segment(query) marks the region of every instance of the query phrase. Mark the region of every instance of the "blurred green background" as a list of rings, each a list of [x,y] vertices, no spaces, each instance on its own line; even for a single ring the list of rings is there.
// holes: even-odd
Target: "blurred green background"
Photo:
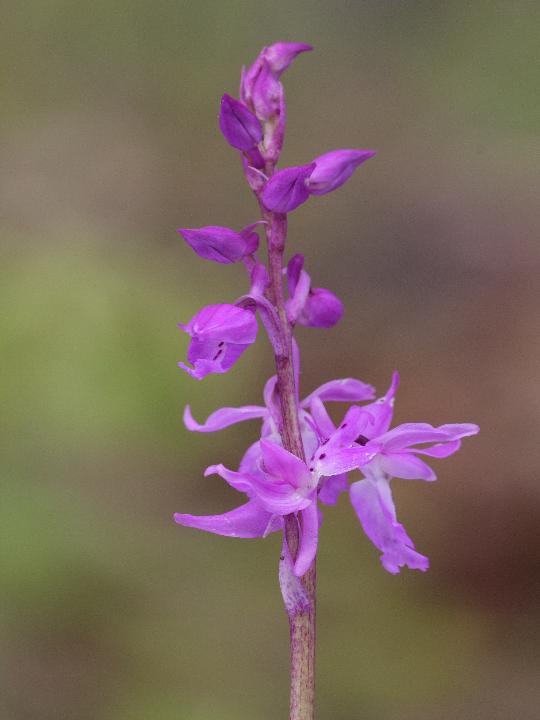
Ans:
[[[325,515],[319,559],[318,716],[321,720],[532,720],[538,718],[540,661],[539,468],[540,394],[538,195],[540,5],[536,2],[386,0],[235,2],[29,0],[4,4],[2,26],[2,280],[2,622],[2,720],[271,720],[288,717],[288,632],[277,583],[278,537],[241,543],[174,526],[172,512],[221,513],[238,500],[220,479],[201,477],[204,466],[220,461],[233,467],[258,428],[256,422],[212,436],[188,435],[180,419],[186,401],[198,419],[223,404],[257,403],[273,363],[265,340],[250,349],[230,374],[195,383],[176,367],[188,344],[176,325],[210,302],[231,301],[245,290],[242,268],[205,264],[183,245],[174,228],[218,224],[239,228],[257,218],[255,205],[243,183],[236,154],[222,141],[217,124],[218,99],[224,91],[236,93],[240,66],[253,60],[261,46],[282,39],[313,43],[317,51],[299,58],[284,77],[290,112],[284,164],[300,164],[334,147],[368,147],[380,151],[337,193],[309,201],[290,217],[290,252],[304,251],[315,284],[333,288],[346,302],[345,320],[334,331],[301,331],[304,394],[331,377],[358,376],[384,390],[395,367],[402,372],[396,421],[479,422],[483,432],[456,456],[438,464],[439,483],[394,482],[400,518],[433,566],[428,573],[385,574],[345,498]]]

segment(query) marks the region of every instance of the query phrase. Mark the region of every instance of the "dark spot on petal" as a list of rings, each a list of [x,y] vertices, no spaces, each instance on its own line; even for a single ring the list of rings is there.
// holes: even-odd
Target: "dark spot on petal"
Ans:
[[[310,467],[309,469],[311,473],[312,472],[314,471],[314,467]]]
[[[283,561],[285,559],[284,555],[281,555],[280,557],[280,561]]]
[[[359,435],[356,439],[355,443],[356,442],[361,445],[364,446],[366,445],[369,440],[366,436],[362,435]]]
[[[347,427],[347,423],[345,422],[340,426],[341,428],[342,429],[343,429]]]
[[[220,341],[218,345],[219,348],[223,347],[224,343],[224,341]]]
[[[223,350],[220,349],[213,358],[213,361],[217,360],[218,357],[222,354]]]
[[[321,460],[325,458],[326,457],[326,453],[322,453],[319,457],[320,460],[321,458]]]

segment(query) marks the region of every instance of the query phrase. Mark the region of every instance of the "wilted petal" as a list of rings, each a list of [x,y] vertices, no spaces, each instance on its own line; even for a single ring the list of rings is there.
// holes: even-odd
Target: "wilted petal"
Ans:
[[[257,117],[241,102],[227,94],[224,94],[221,100],[221,106],[219,118],[219,123],[221,131],[228,143],[233,147],[243,151],[248,151],[262,141],[263,134],[261,125]]]
[[[312,398],[317,397],[324,402],[333,401],[352,402],[356,402],[373,399],[375,392],[375,388],[371,385],[352,378],[345,378],[330,381],[320,386],[302,401],[302,407],[306,407],[310,405]]]
[[[331,151],[320,156],[314,160],[315,168],[306,183],[311,194],[322,195],[334,190],[343,185],[359,165],[375,155],[375,151],[365,150],[342,149],[342,150]]]
[[[251,189],[257,193],[261,191],[268,179],[264,172],[250,164],[243,155],[242,158],[246,179]],[[259,163],[255,164],[259,166]]]
[[[255,501],[248,501],[247,503],[224,514],[205,516],[198,516],[176,513],[174,517],[175,522],[182,525],[195,528],[219,535],[243,538],[253,538],[262,537],[269,532],[273,532],[280,528],[271,523],[272,515],[263,509]]]
[[[308,507],[301,511],[300,515],[301,517],[300,540],[297,556],[294,565],[294,574],[298,577],[303,576],[311,566],[316,555],[318,540],[319,520],[316,501],[313,501]]]
[[[309,610],[311,605],[304,587],[301,581],[294,573],[292,560],[286,539],[284,533],[279,569],[279,578],[280,586],[284,602],[287,612],[290,616]]]
[[[299,54],[304,52],[313,50],[313,46],[302,43],[296,43],[278,42],[266,48],[263,52],[266,60],[270,68],[275,75],[279,77],[283,71],[287,69],[288,67]]]
[[[394,452],[389,455],[381,454],[377,460],[380,468],[391,477],[395,477],[405,479],[420,479],[428,481],[432,481],[436,480],[436,476],[432,469],[423,461],[415,455],[409,452]]]
[[[244,406],[236,408],[224,407],[212,413],[203,424],[199,424],[193,417],[189,405],[185,407],[183,419],[188,430],[200,432],[214,432],[225,428],[237,423],[252,419],[265,417],[267,414],[267,409],[260,406]]]
[[[392,574],[398,574],[401,566],[407,566],[412,569],[427,570],[429,566],[429,559],[415,551],[414,544],[401,524],[397,521],[394,504],[388,484],[383,479],[376,483],[369,480],[362,480],[352,484],[350,490],[351,502],[366,534],[375,546],[382,551],[381,561],[385,569]]]
[[[262,193],[262,201],[266,208],[274,212],[283,213],[287,213],[293,210],[306,201],[309,197],[309,192],[306,186],[305,182],[312,172],[315,166],[314,164],[302,166],[286,168],[274,174],[267,183]]]

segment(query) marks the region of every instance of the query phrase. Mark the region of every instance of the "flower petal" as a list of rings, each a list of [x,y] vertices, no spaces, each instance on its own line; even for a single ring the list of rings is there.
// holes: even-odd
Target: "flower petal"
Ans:
[[[313,396],[311,401],[310,412],[321,437],[325,441],[335,432],[336,428],[323,403],[319,397]]]
[[[294,565],[294,574],[298,577],[303,576],[311,566],[316,555],[318,542],[319,520],[316,500],[313,501],[308,507],[301,511],[301,526],[300,541],[297,555]]]
[[[279,528],[271,524],[272,515],[263,509],[255,502],[251,500],[245,504],[223,514],[206,516],[198,516],[176,513],[174,517],[175,522],[182,525],[195,528],[219,535],[243,538],[253,538],[262,537],[269,532],[273,532]]]
[[[397,574],[402,566],[425,571],[429,566],[429,559],[415,551],[414,544],[403,527],[397,520],[394,506],[389,485],[384,479],[374,482],[370,480],[362,480],[352,484],[350,490],[350,500],[366,534],[375,546],[382,551],[381,561],[385,569],[392,574]]]
[[[374,402],[362,408],[371,414],[372,418],[372,423],[370,427],[365,429],[367,438],[377,438],[388,430],[392,419],[395,395],[399,384],[399,375],[396,370],[393,374],[391,384],[385,395]]]
[[[461,444],[461,440],[456,440],[438,444],[436,444],[428,448],[417,449],[412,447],[411,452],[416,453],[438,458],[444,458],[451,455],[460,449]]]
[[[328,477],[323,480],[318,496],[321,502],[328,505],[336,505],[341,493],[347,490],[349,486],[348,479],[346,474],[341,474],[329,477]]]
[[[343,378],[330,381],[320,386],[302,401],[302,407],[306,407],[310,405],[312,398],[317,397],[324,402],[331,401],[356,402],[373,399],[375,395],[375,389],[373,386],[356,379],[350,378]]]
[[[362,467],[368,463],[374,458],[378,451],[377,447],[370,448],[357,446],[335,449],[325,449],[329,446],[322,446],[322,451],[319,451],[310,464],[310,470],[313,468],[316,478],[327,477],[348,472]]]
[[[436,476],[432,469],[423,461],[415,455],[409,452],[404,452],[398,453],[396,452],[389,455],[383,454],[378,456],[379,467],[387,474],[391,477],[406,479],[420,479],[428,481],[432,481],[436,480]]]
[[[241,492],[252,494],[254,477],[249,473],[232,471],[221,464],[213,465],[207,467],[204,473],[205,477],[216,474],[225,479],[228,484],[235,489]]]
[[[265,439],[261,439],[260,444],[262,452],[264,472],[280,483],[286,483],[295,488],[308,490],[312,489],[312,480],[311,475],[303,461],[280,446]]]
[[[188,430],[200,432],[214,432],[225,428],[237,423],[252,419],[265,417],[268,413],[266,408],[259,406],[244,406],[236,408],[228,407],[221,408],[211,414],[203,424],[199,424],[192,416],[190,406],[185,407],[183,419]]]
[[[377,438],[378,442],[383,444],[386,452],[391,452],[405,448],[420,443],[453,441],[461,438],[465,436],[476,434],[479,430],[477,425],[467,423],[459,424],[449,424],[436,427],[426,423],[406,423],[400,425],[385,433]]]

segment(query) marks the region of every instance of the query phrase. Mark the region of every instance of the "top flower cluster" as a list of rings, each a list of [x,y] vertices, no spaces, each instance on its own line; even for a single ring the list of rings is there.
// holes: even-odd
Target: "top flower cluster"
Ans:
[[[231,146],[243,152],[245,164],[250,168],[251,183],[258,189],[264,185],[261,197],[262,203],[268,210],[279,213],[288,213],[306,201],[312,195],[322,195],[338,188],[350,177],[356,167],[376,153],[369,150],[345,149],[328,152],[304,165],[283,169],[268,180],[263,172],[269,166],[274,166],[278,160],[283,144],[286,116],[284,89],[279,77],[298,55],[313,48],[309,45],[298,43],[285,43],[281,42],[264,48],[252,66],[241,74],[240,101],[225,93],[221,101],[220,126],[222,133]]]
[[[280,77],[298,55],[313,48],[307,44],[279,42],[263,49],[252,66],[242,71],[239,100],[227,94],[222,97],[219,121],[220,128],[229,145],[240,151],[246,180],[258,199],[263,214],[286,214],[305,202],[312,195],[322,195],[338,188],[351,176],[357,166],[374,155],[375,151],[359,149],[340,149],[325,153],[306,164],[273,172],[283,145],[286,117],[285,96]],[[181,367],[199,380],[211,373],[225,373],[256,338],[257,332],[254,310],[259,310],[275,350],[279,350],[279,337],[274,310],[265,298],[269,282],[267,271],[256,255],[259,246],[258,225],[268,225],[267,220],[259,220],[238,231],[222,226],[207,226],[199,228],[179,228],[179,232],[190,247],[202,258],[224,264],[243,262],[252,278],[250,292],[233,305],[223,304],[203,308],[188,324],[179,325],[192,339],[187,357],[192,366],[180,362]],[[287,283],[289,294],[287,313],[291,327],[297,323],[314,327],[331,327],[339,321],[343,312],[342,303],[330,290],[312,287],[310,277],[303,268],[305,258],[295,254],[287,266]],[[269,244],[275,243],[278,233],[270,234],[267,229]]]

